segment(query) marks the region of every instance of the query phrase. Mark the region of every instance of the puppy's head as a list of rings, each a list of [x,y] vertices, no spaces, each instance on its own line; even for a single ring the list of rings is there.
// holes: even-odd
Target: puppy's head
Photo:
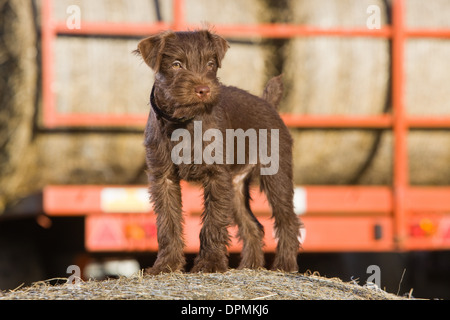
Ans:
[[[207,30],[187,32],[174,32],[168,31],[152,36],[141,41],[136,52],[140,54],[148,66],[154,70],[156,74],[155,85],[159,93],[158,98],[169,110],[164,110],[176,117],[194,116],[217,102],[219,91],[219,82],[217,78],[217,72],[229,46],[225,39]]]

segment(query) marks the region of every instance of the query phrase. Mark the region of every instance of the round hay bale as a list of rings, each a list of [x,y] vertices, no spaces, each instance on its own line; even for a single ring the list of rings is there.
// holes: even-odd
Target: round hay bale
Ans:
[[[261,95],[266,81],[266,77],[263,71],[265,63],[269,56],[267,49],[257,41],[247,43],[234,41],[229,38],[231,47],[227,52],[221,68],[218,72],[218,76],[225,85],[230,85],[239,87],[256,95]],[[225,2],[221,0],[190,0],[186,8],[186,22],[196,25],[211,25],[213,30],[215,24],[256,24],[260,22],[265,13],[267,7],[265,1],[257,0],[249,0],[245,1],[237,0],[229,0]]]
[[[320,115],[374,115],[382,113],[385,106],[389,75],[389,42],[381,39],[322,37],[300,37],[290,41],[285,54],[284,72],[287,89],[282,111],[293,113]],[[295,142],[294,151],[294,170],[295,182],[299,184],[348,184],[357,178],[358,173],[367,161],[377,137],[377,133],[369,131],[347,130],[308,130],[308,131],[292,131]],[[318,1],[292,1],[292,23],[324,27],[365,27],[368,16],[366,12],[369,5],[378,5],[381,9],[381,22],[385,24],[386,16],[382,13],[386,12],[383,1],[359,1],[349,0],[341,1],[322,0]]]
[[[362,286],[355,283],[345,283],[335,278],[330,279],[314,275],[307,275],[295,273],[284,273],[264,270],[230,270],[224,273],[212,273],[208,274],[194,273],[173,273],[154,276],[146,276],[138,275],[127,278],[123,277],[104,281],[82,281],[77,284],[51,285],[44,281],[36,283],[30,287],[22,288],[8,292],[0,292],[0,300],[99,300],[137,300],[141,299],[146,300],[393,300],[406,299],[386,292],[376,287]]]
[[[446,40],[434,39],[409,39],[405,47],[405,104],[408,114],[414,116],[436,116],[443,115],[448,116],[450,112],[450,96],[447,85],[450,81],[450,76],[447,71],[449,67],[450,42]],[[429,131],[425,130],[414,130],[409,133],[408,140],[409,171],[410,181],[412,185],[448,185],[450,181],[450,147],[450,132],[446,130]],[[446,13],[450,8],[450,2],[443,0],[438,0],[430,2],[425,2],[417,0],[410,0],[406,6],[406,23],[409,28],[449,28],[450,20]],[[371,165],[360,179],[360,183],[370,183],[383,184],[391,182],[390,177],[392,173],[392,149],[393,145],[391,133],[385,132],[383,136],[377,153]]]
[[[23,168],[28,160],[25,156],[30,145],[32,137],[34,110],[37,91],[36,36],[33,14],[32,3],[18,0],[0,1],[0,214],[7,203],[22,191],[17,177],[26,174]]]
[[[420,115],[431,116],[450,115],[450,95],[449,91],[450,75],[448,71],[450,67],[450,41],[440,39],[410,39],[406,45],[405,57],[406,77],[406,92],[405,103],[408,114],[416,116]],[[422,130],[411,131],[408,138],[409,148],[410,168],[409,172],[411,183],[417,185],[448,185],[450,181],[450,130],[444,130],[428,131]],[[448,14],[450,7],[450,2],[443,0],[428,2],[413,0],[408,2],[406,20],[408,27],[415,28],[450,28],[450,21]]]
[[[131,1],[121,0],[99,0],[95,1],[81,0],[59,0],[57,1],[53,1],[53,15],[57,21],[66,21],[71,14],[67,12],[70,6],[75,5],[80,8],[81,18],[82,21],[96,22],[100,22],[104,21],[109,22],[151,22],[157,20],[157,12],[153,1],[143,0],[135,0]],[[161,1],[161,8],[164,14],[169,13],[170,8],[167,6],[166,1]]]
[[[284,65],[285,78],[288,88],[281,111],[305,114],[350,115],[377,115],[389,110],[389,74],[390,62],[388,41],[380,39],[318,37],[293,39],[289,44]],[[309,130],[305,131],[294,131],[295,182],[301,184],[392,184],[392,133],[356,130]],[[409,115],[448,115],[450,108],[446,84],[450,82],[446,66],[450,52],[449,41],[430,39],[412,39],[406,42],[405,59],[405,103]],[[450,181],[450,169],[448,165],[450,157],[450,133],[444,130],[438,131],[413,130],[409,133],[408,144],[410,182],[414,185],[448,185]],[[339,26],[344,27],[365,27],[368,6],[375,4],[381,8],[381,24],[386,22],[386,9],[383,1],[367,1],[347,0],[343,1],[322,0],[318,1],[292,1],[292,22],[323,27]],[[406,22],[409,27],[443,28],[450,26],[450,21],[445,14],[450,8],[450,4],[444,0],[431,3],[415,0],[407,3]]]
[[[58,113],[80,113],[121,114],[125,113],[134,114],[145,114],[148,110],[148,104],[150,92],[154,77],[147,65],[131,53],[137,47],[137,40],[90,38],[59,37],[56,41],[55,48],[55,85],[56,105]]]
[[[450,142],[449,132],[442,130],[432,131],[416,130],[410,132],[408,138],[408,146],[409,168],[410,183],[413,185],[448,185],[450,181],[450,169],[447,167],[450,162],[449,148]],[[381,185],[391,183],[391,179],[393,172],[393,163],[392,159],[393,141],[391,132],[384,132],[381,136],[379,147],[370,165],[360,179],[360,183],[365,184]]]
[[[147,111],[149,96],[154,77],[145,63],[142,62],[131,52],[136,49],[138,39],[109,38],[93,37],[60,37],[55,40],[55,84],[56,104],[58,112],[65,113],[128,113],[141,114]],[[117,0],[109,1],[105,0],[93,1],[81,0],[75,1],[64,0],[53,2],[53,14],[56,20],[65,21],[72,16],[66,11],[70,6],[75,5],[79,7],[81,22],[80,28],[83,28],[82,22],[128,22],[132,23],[155,22],[158,16],[156,8],[152,1],[141,0],[133,1]]]
[[[142,134],[138,133],[132,134],[124,134],[118,133],[105,135],[100,133],[69,133],[65,134],[42,134],[35,140],[36,159],[29,171],[28,179],[36,182],[39,188],[48,184],[136,184],[136,178],[145,173],[143,163],[145,158],[142,143]]]

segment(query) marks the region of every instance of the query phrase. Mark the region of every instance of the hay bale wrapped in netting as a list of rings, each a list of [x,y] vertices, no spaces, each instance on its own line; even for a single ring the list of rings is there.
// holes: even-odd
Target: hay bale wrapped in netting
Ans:
[[[138,275],[128,278],[123,277],[104,281],[90,281],[52,286],[45,282],[39,282],[31,286],[2,293],[0,290],[0,300],[6,299],[73,300],[84,299],[95,300],[125,300],[129,299],[158,300],[396,300],[404,298],[388,293],[375,286],[362,286],[355,283],[347,283],[335,278],[330,279],[314,275],[306,275],[295,273],[286,273],[263,270],[230,270],[224,273],[196,274],[182,273],[173,273],[154,276],[146,276]]]
[[[405,98],[407,114],[417,116],[437,116],[450,114],[450,95],[449,90],[450,76],[448,72],[450,65],[450,42],[446,40],[432,39],[409,39],[405,48],[405,75],[406,79]],[[414,130],[409,133],[408,142],[408,151],[410,163],[409,175],[412,184],[423,185],[448,185],[450,181],[450,132],[446,130],[427,131],[423,130]],[[407,2],[406,11],[406,25],[411,28],[450,28],[450,20],[447,13],[450,8],[450,2],[443,0],[428,2],[412,0]],[[377,183],[384,183],[386,180],[385,176],[391,171],[391,167],[386,165],[391,154],[392,146],[392,135],[387,132],[382,135],[381,144],[372,164],[361,180]]]
[[[264,71],[265,64],[270,56],[270,51],[256,39],[256,42],[247,42],[232,41],[236,39],[230,39],[230,48],[227,53],[218,72],[218,76],[221,82],[227,85],[237,86],[254,94],[260,96],[263,90],[267,76]],[[240,0],[230,0],[226,1],[218,0],[190,0],[185,2],[186,8],[187,22],[193,24],[206,23],[211,25],[214,31],[214,24],[237,24],[242,25],[259,23],[266,15],[267,5],[267,1],[255,0],[244,1]]]
[[[136,46],[137,40],[60,37],[56,42],[56,78],[60,80],[56,86],[57,104],[60,112],[75,112],[142,113],[147,101],[153,80],[152,70],[130,53]],[[138,22],[150,22],[156,18],[154,3],[146,0],[130,1],[109,1],[65,0],[55,2],[54,13],[59,20],[67,19],[66,8],[74,4],[79,6],[83,21]],[[262,47],[235,43],[227,54],[218,75],[225,84],[238,85],[257,94],[261,94],[265,78],[261,71],[264,67],[266,53]],[[201,27],[206,21],[212,25],[219,23],[257,23],[259,12],[263,10],[260,2],[256,0],[242,2],[237,0],[223,2],[219,0],[191,0],[185,4],[187,22]],[[161,1],[160,8],[161,17],[168,22],[172,19],[172,1]]]
[[[20,184],[15,177],[24,173],[24,168],[28,159],[24,156],[27,152],[31,142],[35,101],[37,89],[36,34],[33,22],[33,12],[31,3],[18,0],[0,1],[0,212],[12,196],[20,190]]]
[[[137,58],[132,52],[137,46],[138,39],[90,37],[69,37],[59,36],[55,42],[55,85],[56,105],[59,113],[103,113],[107,114],[122,113],[142,114],[147,112],[149,93],[153,79],[153,74],[148,71],[148,67]],[[64,1],[54,1],[53,14],[58,21],[66,21],[70,16],[67,12],[67,8],[74,5],[79,7],[81,22],[80,28],[83,28],[82,22],[102,21],[114,23],[119,22],[155,22],[157,17],[155,7],[151,1],[140,0],[134,1],[107,1],[103,0],[97,1],[80,0],[76,1],[62,0]]]
[[[389,82],[389,42],[384,39],[321,37],[300,37],[290,41],[285,53],[284,74],[288,88],[282,110],[286,112],[317,115],[374,115],[382,113],[385,108]],[[336,184],[349,183],[355,179],[369,156],[377,134],[369,131],[347,130],[343,131],[335,130],[309,130],[307,131],[292,131],[295,141],[294,154],[296,183],[305,184]],[[386,23],[385,7],[383,1],[363,1],[347,0],[343,1],[322,0],[318,1],[291,1],[292,23],[323,27],[340,27],[357,28],[366,27],[367,7],[375,4],[381,8],[381,22]]]
[[[405,75],[406,79],[405,98],[405,103],[408,114],[416,116],[437,116],[450,114],[450,95],[449,90],[450,76],[448,72],[450,65],[450,42],[446,40],[432,39],[409,39],[405,47]],[[409,133],[408,140],[408,151],[410,163],[409,175],[411,183],[418,185],[448,185],[450,181],[450,132],[446,130],[427,131],[423,130],[414,130]],[[412,0],[407,2],[406,11],[406,25],[411,28],[450,28],[450,20],[447,13],[450,8],[450,2],[442,0],[427,2]],[[381,144],[372,164],[360,181],[365,182],[382,183],[386,182],[385,176],[391,172],[391,166],[386,165],[390,160],[393,140],[391,134],[387,132],[382,135]]]
[[[301,38],[291,41],[284,67],[287,83],[290,87],[282,111],[309,114],[374,115],[389,111],[389,76],[390,62],[388,41],[383,39],[347,38]],[[310,130],[295,133],[295,178],[297,183],[311,184],[332,183],[390,184],[392,175],[392,134],[388,131],[381,133],[369,131],[347,130],[343,131],[331,130],[324,131]],[[446,66],[449,62],[450,45],[448,41],[428,39],[411,39],[406,44],[405,56],[406,80],[405,101],[409,115],[448,115],[450,111],[448,88],[450,77]],[[446,131],[411,131],[408,140],[408,149],[410,164],[410,180],[412,184],[426,184],[437,185],[450,183],[450,147],[450,133]],[[386,22],[386,9],[384,1],[334,0],[296,1],[291,2],[294,22],[319,26],[365,27],[368,16],[367,9],[370,5],[377,5],[381,10],[381,24]],[[445,13],[450,9],[450,4],[445,1],[422,2],[417,0],[407,2],[406,18],[408,27],[449,27],[450,21]]]

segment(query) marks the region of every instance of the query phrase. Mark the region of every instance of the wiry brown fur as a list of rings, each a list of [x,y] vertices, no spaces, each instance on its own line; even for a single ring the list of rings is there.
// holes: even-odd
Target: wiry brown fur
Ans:
[[[272,208],[278,242],[273,268],[286,271],[297,271],[297,254],[299,247],[299,228],[301,224],[293,209],[292,154],[292,138],[276,110],[282,94],[282,85],[280,77],[270,80],[261,99],[237,88],[225,86],[218,81],[216,73],[228,48],[226,40],[207,30],[189,32],[165,32],[140,41],[137,51],[156,73],[155,88],[155,103],[162,111],[174,118],[191,119],[184,122],[170,121],[157,116],[154,111],[150,112],[145,132],[146,157],[148,169],[149,190],[157,217],[157,233],[159,248],[157,260],[149,272],[153,274],[182,270],[185,264],[180,179],[202,183],[204,190],[204,211],[202,215],[203,225],[200,234],[200,252],[195,260],[192,272],[220,272],[228,269],[227,247],[231,241],[227,229],[232,223],[238,226],[238,235],[243,244],[240,268],[256,268],[264,266],[264,257],[262,249],[264,231],[250,209],[249,185],[258,180]],[[171,158],[171,150],[178,143],[170,140],[172,132],[179,128],[187,129],[193,137],[194,121],[201,121],[203,132],[211,128],[219,129],[225,137],[225,129],[268,129],[269,135],[271,129],[279,129],[279,171],[273,175],[260,175],[261,164],[248,164],[248,145],[246,149],[246,164],[193,164],[174,164]]]

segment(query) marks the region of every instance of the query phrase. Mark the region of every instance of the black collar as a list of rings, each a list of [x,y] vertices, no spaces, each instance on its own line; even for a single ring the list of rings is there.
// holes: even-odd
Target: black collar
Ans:
[[[186,117],[179,118],[175,118],[169,115],[159,108],[156,102],[154,93],[155,91],[155,85],[153,85],[153,86],[150,97],[150,104],[152,108],[155,113],[158,120],[162,118],[168,121],[176,123],[184,123],[190,120],[192,120],[192,118],[184,118]]]

